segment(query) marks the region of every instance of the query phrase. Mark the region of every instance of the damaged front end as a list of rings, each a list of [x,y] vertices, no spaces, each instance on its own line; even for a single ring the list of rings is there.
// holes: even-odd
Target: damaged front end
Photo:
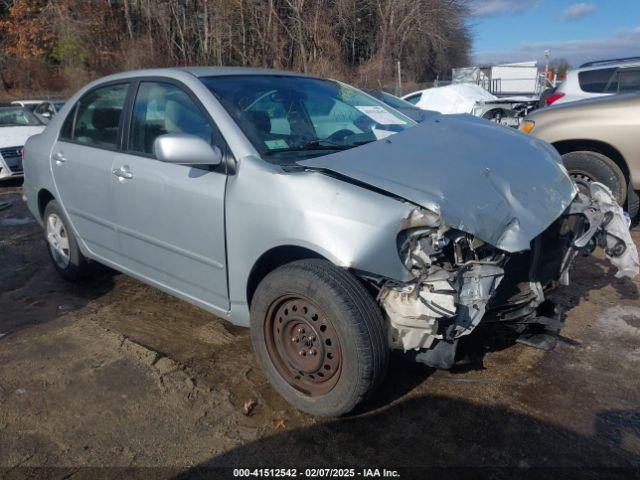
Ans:
[[[398,240],[398,251],[405,266],[415,279],[407,283],[385,282],[380,289],[378,299],[388,322],[389,341],[391,348],[414,353],[417,361],[439,368],[450,368],[454,364],[457,345],[460,338],[471,333],[482,322],[494,322],[510,326],[520,334],[519,342],[547,349],[554,345],[561,323],[557,310],[545,295],[559,284],[568,285],[571,264],[577,255],[590,253],[597,247],[602,247],[606,255],[618,269],[617,276],[636,276],[639,268],[637,250],[629,234],[627,218],[606,187],[600,184],[592,184],[590,195],[578,194],[571,205],[543,232],[532,240],[530,250],[512,253],[501,250],[467,233],[443,225],[437,213],[417,208],[406,218]]]

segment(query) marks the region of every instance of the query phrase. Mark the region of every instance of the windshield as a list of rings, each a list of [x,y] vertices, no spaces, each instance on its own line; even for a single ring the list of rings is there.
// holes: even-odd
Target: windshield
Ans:
[[[372,142],[414,126],[414,121],[354,88],[334,81],[302,77],[267,75],[245,75],[241,76],[218,76],[202,78],[203,83],[211,90],[240,127],[256,149],[266,160],[278,163],[285,163],[327,154]]]
[[[43,125],[36,116],[24,107],[0,107],[0,127],[13,126],[32,126]]]

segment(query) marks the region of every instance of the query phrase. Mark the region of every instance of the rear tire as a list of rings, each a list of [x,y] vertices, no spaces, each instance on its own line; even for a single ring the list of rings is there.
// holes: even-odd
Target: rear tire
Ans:
[[[300,410],[318,416],[338,416],[349,412],[381,383],[387,368],[389,352],[385,326],[380,309],[371,295],[351,273],[324,260],[309,259],[296,261],[280,267],[268,274],[257,287],[251,305],[251,337],[258,361],[274,387],[287,401]]]
[[[59,205],[55,200],[51,200],[45,208],[44,219],[45,237],[50,257],[56,270],[65,280],[75,282],[87,276],[90,270],[88,262],[80,250],[70,227],[67,219]]]
[[[627,181],[620,167],[608,157],[600,153],[589,151],[577,151],[567,153],[562,156],[563,162],[569,173],[581,190],[588,190],[588,184],[592,182],[598,182],[603,184],[610,188],[615,198],[620,205],[624,205],[627,200]]]

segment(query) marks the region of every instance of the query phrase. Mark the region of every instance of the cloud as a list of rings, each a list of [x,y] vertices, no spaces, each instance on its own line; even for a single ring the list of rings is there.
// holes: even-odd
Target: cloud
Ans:
[[[584,62],[612,58],[619,58],[640,55],[640,26],[630,29],[623,29],[608,37],[602,37],[580,40],[538,42],[524,43],[511,50],[479,52],[473,52],[474,62],[480,64],[501,63],[523,61],[536,59],[544,62],[544,50],[551,49],[551,58],[566,58],[574,67]]]
[[[479,18],[495,17],[496,16],[519,14],[537,6],[539,0],[473,0],[471,3],[471,12],[472,16]]]
[[[566,21],[575,21],[593,13],[596,9],[595,5],[589,3],[581,2],[572,4],[566,8],[563,14],[562,18]]]

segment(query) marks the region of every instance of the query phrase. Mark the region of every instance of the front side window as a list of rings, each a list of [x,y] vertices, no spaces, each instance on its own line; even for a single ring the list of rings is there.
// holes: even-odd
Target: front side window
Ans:
[[[128,90],[130,84],[117,84],[95,89],[85,95],[78,103],[72,135],[72,140],[79,143],[102,148],[117,148],[119,126]]]
[[[266,160],[278,163],[286,163],[347,149],[383,138],[414,126],[413,121],[377,100],[350,86],[327,80],[303,77],[268,75],[244,75],[240,76],[219,76],[200,78],[222,104],[258,151]]]
[[[578,73],[578,76],[580,87],[583,91],[591,93],[605,93],[607,87],[617,89],[617,85],[614,87],[610,81],[615,74],[616,70],[615,68],[607,68],[605,69],[600,69],[583,71]]]
[[[17,107],[0,107],[0,127],[7,126],[33,126],[42,125],[42,123],[32,112],[25,108],[15,106]]]
[[[161,135],[173,133],[182,133],[195,135],[210,143],[215,141],[213,128],[209,120],[191,98],[180,88],[170,83],[154,82],[141,82],[135,100],[131,125],[129,150],[142,153],[153,154],[153,147],[155,139]]]

